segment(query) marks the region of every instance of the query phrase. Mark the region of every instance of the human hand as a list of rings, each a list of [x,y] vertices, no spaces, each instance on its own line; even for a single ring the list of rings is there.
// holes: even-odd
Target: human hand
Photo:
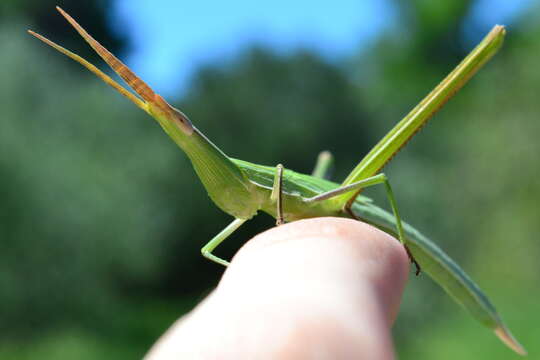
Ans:
[[[194,359],[393,359],[394,355],[390,328],[397,314],[401,296],[408,275],[408,257],[402,245],[389,235],[369,225],[354,220],[339,218],[315,218],[294,222],[271,229],[253,238],[238,251],[215,290],[191,312],[179,320],[164,334],[147,355],[146,360]]]

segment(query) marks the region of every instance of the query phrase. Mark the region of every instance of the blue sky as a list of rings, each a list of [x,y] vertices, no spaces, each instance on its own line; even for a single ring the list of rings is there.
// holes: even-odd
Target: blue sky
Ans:
[[[159,92],[168,95],[182,93],[195,69],[202,63],[229,59],[253,42],[267,44],[282,53],[291,51],[299,47],[306,47],[319,52],[330,59],[354,53],[376,38],[383,30],[391,28],[399,19],[391,0],[339,0],[327,1],[289,0],[258,1],[238,0],[219,1],[203,0],[135,0],[116,0],[112,21],[117,31],[127,34],[132,40],[133,46],[126,62]],[[509,24],[533,0],[478,0],[470,17],[472,22],[488,29],[495,23]]]

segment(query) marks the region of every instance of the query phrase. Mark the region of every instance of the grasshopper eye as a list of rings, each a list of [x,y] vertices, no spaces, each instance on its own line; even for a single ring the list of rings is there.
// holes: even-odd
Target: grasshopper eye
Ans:
[[[151,111],[155,112],[159,116],[163,116],[167,121],[172,122],[186,135],[190,135],[194,132],[194,128],[191,122],[187,116],[182,112],[169,104],[165,99],[158,94],[154,94],[151,104],[152,110]]]
[[[172,112],[172,114],[174,118],[175,123],[177,123],[181,129],[183,131],[187,134],[190,135],[193,133],[194,129],[192,124],[188,117],[181,111],[171,106]]]

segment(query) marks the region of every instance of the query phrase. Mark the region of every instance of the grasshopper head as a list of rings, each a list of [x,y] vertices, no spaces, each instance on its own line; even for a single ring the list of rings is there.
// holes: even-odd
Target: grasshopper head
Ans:
[[[154,101],[147,103],[148,107],[148,111],[150,115],[159,120],[164,120],[174,124],[181,130],[183,134],[187,135],[191,135],[194,130],[192,123],[189,119],[183,112],[172,106],[164,99],[159,94],[154,94]]]

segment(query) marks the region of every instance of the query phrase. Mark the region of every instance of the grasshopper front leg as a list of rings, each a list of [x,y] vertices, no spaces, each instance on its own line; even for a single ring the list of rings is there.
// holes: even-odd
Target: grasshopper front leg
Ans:
[[[208,259],[224,266],[228,266],[229,262],[214,255],[212,253],[213,250],[228,237],[244,223],[247,219],[236,218],[235,220],[213,238],[201,249],[201,254]]]

